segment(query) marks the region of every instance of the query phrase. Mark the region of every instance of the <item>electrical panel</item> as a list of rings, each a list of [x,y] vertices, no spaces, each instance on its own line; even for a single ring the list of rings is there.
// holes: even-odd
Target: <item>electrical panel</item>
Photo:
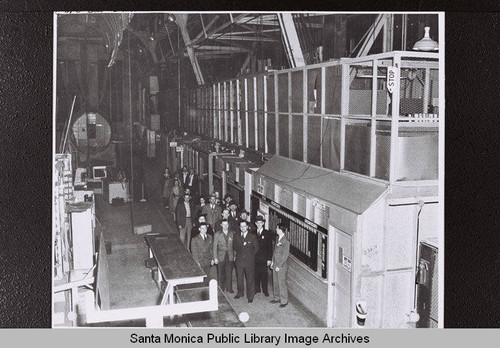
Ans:
[[[438,318],[438,249],[434,240],[428,240],[420,243],[419,262],[417,266],[417,275],[416,279],[417,285],[417,313],[421,316],[415,327],[422,328],[438,328]]]

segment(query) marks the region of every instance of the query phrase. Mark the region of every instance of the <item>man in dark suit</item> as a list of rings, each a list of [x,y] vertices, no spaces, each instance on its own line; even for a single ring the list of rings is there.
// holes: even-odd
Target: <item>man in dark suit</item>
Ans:
[[[237,281],[237,288],[238,292],[234,299],[242,298],[244,294],[244,276],[246,281],[248,303],[252,303],[255,292],[255,255],[258,251],[259,247],[256,235],[248,232],[248,221],[240,221],[240,233],[235,234],[233,246],[236,253],[235,258]]]
[[[212,257],[213,253],[213,241],[212,236],[208,235],[207,230],[209,225],[205,223],[201,223],[199,227],[200,232],[197,236],[193,238],[191,247],[191,251],[193,258],[200,266],[207,275],[207,276],[204,280],[204,284],[207,285],[210,279],[210,267],[214,265],[214,261]]]
[[[190,243],[192,226],[192,222],[194,211],[194,206],[192,201],[190,197],[190,193],[187,189],[183,198],[179,199],[176,209],[176,221],[178,225],[180,236],[180,238],[187,248],[190,249]]]
[[[238,208],[236,202],[233,200],[228,203],[229,211],[228,221],[229,221],[231,228],[232,226],[235,230],[239,230],[239,221],[241,220],[239,215],[237,209]]]
[[[233,293],[232,286],[232,275],[234,256],[233,244],[234,240],[234,231],[229,229],[229,222],[224,218],[221,223],[221,229],[215,233],[213,247],[213,256],[214,262],[217,266],[218,285],[224,291],[228,291],[229,293]]]
[[[259,249],[255,256],[255,292],[257,293],[261,292],[261,287],[264,295],[267,297],[269,296],[268,289],[268,270],[272,260],[272,245],[275,234],[264,228],[265,220],[262,216],[258,215],[255,221],[257,237],[259,245]]]
[[[231,194],[227,193],[224,197],[223,202],[223,207],[225,208],[229,208],[229,205],[232,200],[233,202],[233,198]]]
[[[193,227],[191,231],[191,241],[195,236],[199,234],[199,227],[202,223],[206,223],[206,217],[203,213],[202,215],[198,216],[198,220],[193,225]],[[214,232],[209,224],[208,227],[207,234],[212,236],[213,237],[214,236]]]
[[[242,221],[247,221],[248,225],[248,229],[250,233],[255,234],[255,225],[252,223],[251,222],[249,216],[251,215],[244,209],[240,211],[240,218],[239,216],[238,224]]]
[[[277,235],[278,235],[273,255],[271,266],[273,270],[273,300],[269,301],[272,303],[281,303],[280,306],[282,308],[286,307],[288,303],[288,291],[287,278],[288,266],[287,262],[289,255],[290,243],[284,233],[284,227],[278,224],[276,228]]]

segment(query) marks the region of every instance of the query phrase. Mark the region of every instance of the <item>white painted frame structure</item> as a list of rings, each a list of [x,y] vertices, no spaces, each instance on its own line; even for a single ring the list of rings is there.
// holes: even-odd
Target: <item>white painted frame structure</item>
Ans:
[[[187,100],[191,101],[190,95],[200,89],[211,89],[219,95],[210,102],[197,100],[194,104],[188,103],[186,113],[196,117],[187,119],[186,129],[197,134],[197,126],[204,111],[203,104],[212,105],[211,115],[214,126],[214,138],[226,141],[249,148],[249,118],[254,117],[255,144],[251,150],[259,150],[259,143],[263,143],[265,152],[269,151],[269,140],[274,136],[275,142],[274,153],[283,155],[279,142],[280,135],[279,122],[279,114],[288,115],[288,157],[292,158],[293,129],[292,117],[298,116],[303,117],[303,137],[302,162],[311,163],[307,150],[310,140],[308,136],[308,117],[320,117],[322,133],[325,119],[335,119],[341,121],[340,134],[340,172],[346,172],[396,184],[396,169],[398,165],[398,132],[402,121],[405,127],[438,127],[439,114],[422,114],[417,123],[408,117],[400,116],[400,107],[399,103],[401,82],[398,74],[395,79],[395,85],[392,97],[393,101],[390,114],[395,116],[381,115],[376,113],[378,79],[386,77],[378,75],[377,68],[396,67],[397,72],[404,68],[424,69],[425,73],[423,104],[426,111],[428,106],[429,94],[430,70],[439,70],[439,53],[400,51],[394,51],[357,58],[345,58],[297,68],[250,75],[216,83],[210,86],[202,86],[189,91]],[[371,127],[370,144],[371,144],[369,176],[345,170],[346,124],[352,122],[369,122]],[[371,112],[366,115],[354,115],[349,110],[350,87],[354,73],[353,66],[361,66],[372,69],[371,84],[371,98],[366,101],[371,103]],[[376,177],[375,170],[377,164],[376,151],[376,126],[382,122],[390,125],[391,132],[390,153],[390,172],[388,180]],[[340,114],[326,114],[325,96],[330,92],[326,88],[326,69],[338,65],[342,71]],[[321,90],[316,92],[321,94],[320,113],[309,112],[308,73],[314,69],[320,69]],[[292,112],[292,73],[298,71],[303,73],[302,94],[302,112]],[[288,95],[286,102],[288,106],[288,111],[279,110],[278,77],[287,75]],[[272,75],[274,79],[274,109],[268,110],[267,79]],[[224,125],[224,133],[222,133],[221,116],[233,115],[237,116],[238,135],[233,127]],[[235,102],[221,104],[221,95],[225,101],[233,84],[236,84],[236,92],[242,95],[235,95]],[[319,157],[319,165],[323,167],[323,148],[324,134],[319,134],[320,138]],[[269,133],[268,118],[270,114],[275,114],[275,125],[274,134]],[[264,113],[264,134],[260,134],[258,124],[258,113]],[[249,110],[249,93],[253,96],[253,110]],[[263,88],[257,89],[257,79],[264,79]],[[435,184],[439,180],[417,181],[413,183],[422,183]],[[259,110],[257,99],[260,95],[264,102]],[[249,89],[248,82],[251,78],[254,87]],[[240,133],[242,122],[245,126],[245,131]],[[225,116],[223,121],[230,121]],[[403,183],[412,183],[410,180]],[[240,98],[244,98],[243,104]]]

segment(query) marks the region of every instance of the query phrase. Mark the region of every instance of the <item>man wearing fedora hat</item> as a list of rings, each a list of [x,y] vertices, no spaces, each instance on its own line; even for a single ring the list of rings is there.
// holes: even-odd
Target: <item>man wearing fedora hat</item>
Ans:
[[[255,218],[256,232],[259,245],[259,248],[255,256],[255,292],[258,293],[262,291],[267,298],[269,296],[268,289],[268,271],[272,258],[272,243],[275,235],[270,231],[264,228],[266,220],[260,215]]]

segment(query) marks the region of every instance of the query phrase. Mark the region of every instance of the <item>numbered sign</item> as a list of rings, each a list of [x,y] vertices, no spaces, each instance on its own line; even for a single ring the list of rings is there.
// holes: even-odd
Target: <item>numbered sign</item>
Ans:
[[[395,84],[395,83],[397,76],[398,68],[396,67],[388,67],[387,70],[387,86],[388,92],[392,94],[394,90]]]
[[[351,272],[352,268],[352,263],[351,259],[344,255],[342,257],[342,262],[343,268],[347,270],[349,272]]]

